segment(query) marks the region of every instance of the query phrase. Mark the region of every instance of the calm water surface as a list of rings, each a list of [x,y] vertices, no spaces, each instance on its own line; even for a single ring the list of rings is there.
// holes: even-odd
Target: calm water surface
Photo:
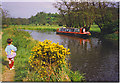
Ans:
[[[119,56],[118,49],[118,41],[105,40],[97,38],[82,39],[82,38],[73,37],[62,35],[58,35],[54,32],[43,32],[35,30],[24,30],[30,32],[31,36],[36,40],[43,41],[46,39],[53,41],[55,43],[59,42],[59,44],[60,44],[67,48],[70,48],[71,53],[70,60],[73,72],[77,70],[81,72],[79,73],[86,73],[85,75],[86,81],[90,81],[94,82],[96,81],[103,82],[101,81],[107,82],[111,81],[111,82],[115,81],[119,81],[119,72],[118,67],[119,63],[118,56]]]

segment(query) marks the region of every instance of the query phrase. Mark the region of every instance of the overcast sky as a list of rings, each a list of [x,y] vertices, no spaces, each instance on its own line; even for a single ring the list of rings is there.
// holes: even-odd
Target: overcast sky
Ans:
[[[33,14],[33,16],[37,14],[38,12],[42,12],[49,13],[49,12],[52,13],[56,13],[57,11],[56,7],[55,9],[53,5],[54,2],[2,2],[2,8],[5,10],[7,10],[10,17],[17,17],[15,18],[19,17],[24,18],[28,18],[32,16]]]
[[[2,2],[53,2],[60,1],[62,0],[2,0]],[[101,0],[104,1],[110,1],[115,2],[119,2],[120,0]],[[98,0],[93,0],[96,1]],[[88,0],[88,1],[89,1],[90,0]]]
[[[54,8],[53,3],[58,2],[56,1],[61,1],[59,0],[2,0],[2,7],[3,9],[8,11],[9,16],[12,17],[19,18],[17,17],[24,18],[30,18],[33,14],[33,16],[37,14],[39,12],[54,13],[58,12],[56,8]],[[108,0],[111,1],[117,2],[120,0]]]
[[[54,2],[59,0],[2,0],[2,2]]]

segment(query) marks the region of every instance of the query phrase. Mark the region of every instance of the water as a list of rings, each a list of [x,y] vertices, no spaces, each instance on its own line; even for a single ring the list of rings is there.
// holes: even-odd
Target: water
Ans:
[[[67,48],[70,48],[71,54],[70,59],[71,65],[72,67],[70,68],[74,71],[78,70],[81,73],[86,73],[85,75],[86,81],[93,82],[99,81],[100,82],[114,82],[119,81],[119,62],[118,57],[119,59],[118,46],[118,41],[105,40],[97,38],[82,39],[82,38],[73,37],[62,35],[57,35],[56,32],[43,32],[35,30],[24,30],[30,32],[31,36],[36,40],[43,41],[46,39],[53,41],[55,43],[59,42],[59,44],[60,44]]]

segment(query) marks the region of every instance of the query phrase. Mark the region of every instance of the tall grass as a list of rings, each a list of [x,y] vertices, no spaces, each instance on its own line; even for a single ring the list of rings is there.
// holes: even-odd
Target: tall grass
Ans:
[[[32,81],[28,79],[36,79],[33,81],[38,81],[36,77],[34,76],[37,76],[37,73],[34,74],[34,71],[30,76],[29,67],[30,69],[29,63],[28,63],[31,51],[31,50],[33,47],[33,46],[37,45],[35,44],[39,42],[38,41],[34,40],[30,35],[28,32],[22,31],[19,29],[18,30],[18,26],[10,26],[9,28],[3,29],[2,45],[3,49],[4,47],[4,50],[7,44],[6,40],[9,38],[12,38],[13,40],[13,45],[17,47],[17,56],[15,58],[15,81]],[[65,73],[68,75],[71,81],[84,81],[84,77],[81,73],[80,75],[79,72],[74,72],[64,66],[63,66],[64,71],[66,71]],[[64,73],[62,72],[63,70],[61,70],[59,74],[64,77]],[[63,79],[59,77],[58,79]],[[57,80],[52,80],[55,81]]]

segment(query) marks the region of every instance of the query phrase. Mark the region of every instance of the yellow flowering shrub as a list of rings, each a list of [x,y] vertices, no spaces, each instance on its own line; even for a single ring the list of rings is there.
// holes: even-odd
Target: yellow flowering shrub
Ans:
[[[30,65],[34,71],[37,71],[38,75],[38,77],[42,79],[43,80],[47,79],[45,80],[49,81],[51,76],[54,75],[58,75],[56,74],[58,69],[59,72],[59,68],[61,64],[66,64],[65,58],[67,57],[65,56],[70,54],[70,49],[67,49],[62,46],[64,45],[59,45],[59,43],[52,43],[52,41],[48,40],[43,41],[45,42],[38,42],[38,44],[32,48],[34,49],[30,50],[32,51],[30,58],[29,56],[29,61]]]

